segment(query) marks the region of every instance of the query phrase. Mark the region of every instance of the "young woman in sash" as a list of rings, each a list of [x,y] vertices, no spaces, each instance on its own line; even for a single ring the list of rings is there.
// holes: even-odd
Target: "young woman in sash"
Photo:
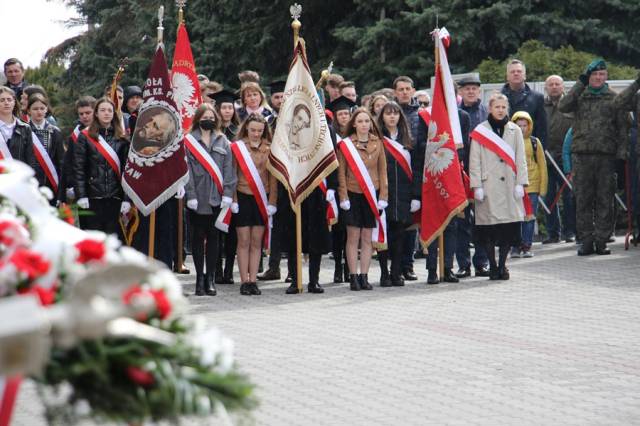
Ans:
[[[22,121],[18,118],[21,112],[19,103],[13,90],[5,86],[0,86],[0,157],[3,159],[12,159],[21,161],[35,169],[37,162],[33,150],[33,145],[32,134],[30,126]]]
[[[38,93],[29,96],[27,107],[27,111],[30,118],[30,124],[32,131],[37,137],[44,152],[38,160],[38,164],[35,170],[36,174],[36,178],[41,186],[45,186],[51,189],[54,194],[54,198],[50,202],[54,206],[59,196],[60,182],[59,177],[62,172],[62,167],[64,156],[64,151],[63,138],[60,129],[46,121],[46,117],[50,108],[49,103],[46,97]],[[42,164],[41,161],[44,161],[43,155],[47,155],[50,162]],[[48,170],[48,167],[53,167],[53,170]]]
[[[222,132],[219,116],[211,104],[204,103],[195,111],[191,131],[188,136],[187,155],[189,170],[189,180],[185,188],[187,210],[191,240],[192,256],[196,271],[196,295],[201,296],[205,294],[213,296],[217,293],[214,282],[214,277],[219,250],[218,241],[219,233],[215,223],[221,209],[231,205],[236,182],[236,178],[229,141]],[[203,270],[206,264],[206,276]]]
[[[471,142],[469,163],[470,185],[474,191],[475,205],[475,232],[477,243],[482,244],[486,249],[490,265],[490,280],[509,280],[509,272],[506,263],[510,248],[521,243],[521,223],[524,219],[524,186],[528,186],[528,176],[522,132],[516,124],[509,121],[507,96],[497,93],[490,97],[488,120],[478,125],[471,135]],[[495,258],[495,246],[499,248],[498,263]]]
[[[266,118],[270,116],[272,112],[267,106],[266,98],[264,93],[257,82],[247,82],[242,85],[240,92],[240,98],[243,106],[237,110],[239,121],[242,122],[250,115],[255,113]]]
[[[237,235],[233,218],[232,219],[227,232],[220,235],[219,242],[219,254],[224,253],[224,268],[222,264],[222,256],[219,255],[216,267],[215,283],[222,284],[233,284],[233,266],[235,262],[237,243]],[[211,95],[211,99],[214,101],[216,110],[220,116],[221,122],[221,128],[227,139],[231,142],[235,141],[238,130],[239,122],[235,106],[235,102],[239,97],[233,92],[226,90],[221,90]]]
[[[346,252],[350,273],[349,281],[351,290],[371,290],[372,286],[368,283],[368,272],[372,255],[372,237],[379,213],[387,207],[388,203],[387,167],[382,136],[370,114],[365,108],[358,108],[354,113],[347,127],[348,137],[341,142],[338,152],[339,167],[338,172],[340,206],[347,230]],[[347,159],[346,155],[342,150],[348,147],[352,148],[348,151],[351,158]],[[364,189],[358,181],[364,181],[367,185]],[[360,260],[358,263],[358,246],[360,246]]]
[[[114,234],[118,233],[118,219],[120,213],[127,214],[130,208],[130,203],[124,200],[124,196],[121,184],[121,177],[127,157],[129,148],[129,142],[120,121],[115,113],[115,106],[111,100],[105,97],[97,101],[93,111],[94,118],[90,126],[81,132],[74,149],[73,157],[74,183],[78,206],[83,209],[89,210],[91,214],[86,216],[84,223],[85,229],[93,229]]]
[[[267,169],[267,165],[271,141],[271,136],[266,120],[261,114],[253,113],[248,116],[241,126],[236,141],[232,146],[234,157],[234,167],[237,177],[237,184],[233,203],[231,207],[232,211],[235,215],[234,219],[238,238],[237,253],[241,284],[240,291],[242,295],[261,295],[257,285],[257,276],[262,250],[265,232],[271,232],[268,228],[271,216],[276,213],[277,193],[277,182],[275,178]]]
[[[404,285],[401,268],[405,231],[413,222],[412,213],[420,209],[420,200],[412,200],[412,183],[414,174],[411,168],[411,159],[410,154],[413,144],[408,124],[400,106],[395,101],[387,102],[383,106],[378,117],[378,125],[385,138],[385,148],[387,167],[388,191],[388,205],[386,212],[388,239],[388,250],[378,250],[378,258],[381,270],[380,286],[384,287]],[[389,256],[391,260],[391,274],[389,274],[388,264]]]

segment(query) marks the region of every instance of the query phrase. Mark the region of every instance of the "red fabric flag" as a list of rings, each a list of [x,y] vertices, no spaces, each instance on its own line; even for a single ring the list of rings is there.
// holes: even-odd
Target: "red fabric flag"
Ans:
[[[187,31],[184,23],[180,23],[177,33],[177,37],[171,71],[172,75],[173,98],[180,113],[182,120],[182,127],[185,133],[189,130],[196,110],[202,102],[201,94],[194,61],[189,39]]]
[[[451,219],[466,207],[467,201],[461,173],[460,164],[456,150],[458,146],[462,146],[462,140],[454,88],[448,63],[446,47],[449,43],[449,33],[444,29],[434,31],[436,47],[436,71],[434,92],[428,138],[426,146],[422,188],[421,229],[420,236],[422,244],[426,247],[441,234]]]

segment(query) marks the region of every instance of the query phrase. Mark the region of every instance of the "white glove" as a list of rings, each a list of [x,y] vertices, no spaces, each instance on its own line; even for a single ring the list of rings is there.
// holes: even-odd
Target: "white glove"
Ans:
[[[419,200],[414,200],[416,199],[412,200],[411,201],[410,212],[413,213],[414,213],[421,209],[421,201]]]
[[[335,191],[332,189],[328,189],[326,193],[326,198],[325,198],[327,202],[331,202],[335,200]]]
[[[517,199],[520,199],[524,197],[524,189],[522,185],[516,185],[514,189],[514,194]]]
[[[81,198],[77,201],[77,205],[82,209],[88,209],[89,207],[89,202],[88,198],[84,197],[82,198]]]
[[[223,196],[221,201],[220,208],[223,209],[228,207],[232,205],[233,201],[232,198],[225,196]]]
[[[474,198],[478,201],[482,202],[484,199],[485,195],[482,187],[478,187],[480,188],[475,188],[474,193]]]
[[[233,201],[230,208],[233,214],[237,214],[239,211],[239,207],[238,203],[234,202]]]
[[[267,212],[269,216],[273,216],[277,211],[277,207],[272,205],[268,205],[267,208]]]
[[[129,202],[125,201],[124,201],[121,203],[120,212],[122,215],[127,215],[131,209],[131,205]]]
[[[350,202],[349,200],[345,200],[340,202],[340,208],[346,211],[348,211],[350,208]]]
[[[182,199],[185,195],[185,190],[184,186],[179,187],[175,196],[176,199]]]
[[[74,188],[67,188],[65,193],[67,200],[74,199],[75,199],[75,193]]]
[[[193,211],[197,210],[198,206],[198,200],[196,199],[190,199],[192,200],[188,200],[186,204],[188,209],[195,210]]]
[[[378,200],[377,205],[378,210],[383,210],[388,206],[388,202],[384,200]]]

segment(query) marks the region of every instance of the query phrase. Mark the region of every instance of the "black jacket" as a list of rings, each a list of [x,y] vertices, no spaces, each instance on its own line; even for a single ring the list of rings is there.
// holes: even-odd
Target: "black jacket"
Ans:
[[[547,118],[544,106],[544,96],[540,92],[533,91],[526,83],[523,90],[518,92],[511,90],[508,84],[505,84],[501,91],[509,99],[510,119],[517,111],[527,111],[533,120],[533,128],[532,135],[541,140],[544,147],[546,147],[548,126],[547,123]]]
[[[85,135],[81,134],[74,148],[73,155],[74,161],[73,168],[75,181],[74,186],[77,199],[84,198],[112,198],[123,199],[123,191],[121,185],[121,176],[117,176],[107,161],[97,149],[92,142],[88,141]],[[121,173],[123,173],[129,149],[129,142],[124,139],[116,139],[112,130],[100,129],[100,134],[116,153],[120,161]]]
[[[59,178],[59,183],[63,168],[64,151],[63,138],[59,128],[46,122],[44,130],[48,133],[48,141],[46,150]],[[36,173],[35,177],[38,181],[40,186],[46,186],[53,190],[53,188],[46,176],[44,170],[38,162],[37,165],[34,169]],[[32,132],[38,133],[33,128],[34,124],[31,122]],[[44,141],[40,138],[40,142],[45,145]],[[58,185],[58,191],[60,188],[60,183]],[[56,194],[56,200],[57,198],[59,194]]]
[[[13,159],[21,161],[33,168],[34,170],[38,167],[34,152],[31,127],[27,124],[16,118],[16,124],[12,135],[10,139],[6,141],[10,152]]]
[[[385,148],[387,168],[388,186],[388,206],[385,211],[387,215],[387,220],[391,222],[398,222],[408,226],[412,223],[412,215],[410,212],[410,206],[412,198],[412,188],[413,182],[409,178],[404,170],[392,154]],[[385,136],[389,137],[388,130],[383,129]],[[403,144],[403,142],[399,136],[396,142]],[[415,176],[415,169],[411,171]]]
[[[61,177],[60,175],[59,201],[63,202],[72,200],[66,200],[66,190],[69,188],[74,188],[74,172],[73,168],[74,162],[74,149],[77,142],[73,138],[73,130],[68,139],[66,152],[64,154]],[[78,121],[75,126],[79,126],[80,131],[84,130],[85,126]]]

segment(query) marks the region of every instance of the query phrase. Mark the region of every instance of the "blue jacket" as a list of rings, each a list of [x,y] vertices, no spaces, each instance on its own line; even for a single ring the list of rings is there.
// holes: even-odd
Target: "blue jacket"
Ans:
[[[564,139],[562,150],[562,162],[563,170],[565,174],[569,174],[572,170],[571,157],[571,149],[573,138],[573,128],[570,128],[567,132]]]

